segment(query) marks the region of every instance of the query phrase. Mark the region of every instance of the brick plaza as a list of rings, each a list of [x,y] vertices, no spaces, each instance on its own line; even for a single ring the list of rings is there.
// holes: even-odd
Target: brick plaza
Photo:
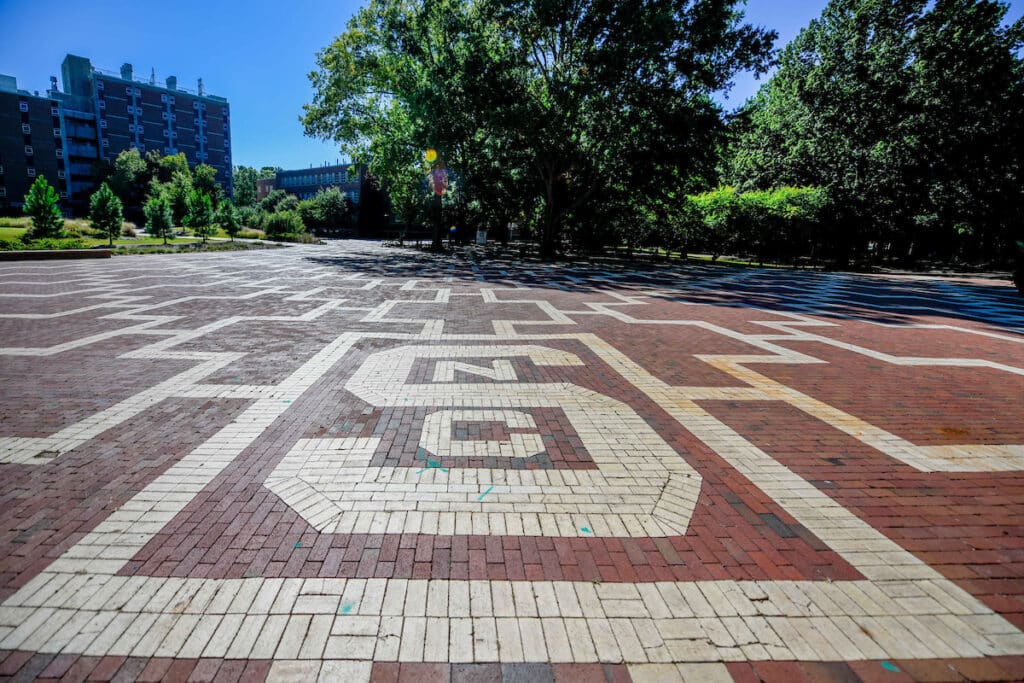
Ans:
[[[235,253],[0,264],[0,677],[80,680],[442,680],[587,681],[1016,680],[1024,675],[1024,302],[1006,282],[702,267],[554,264],[430,256],[358,241]]]

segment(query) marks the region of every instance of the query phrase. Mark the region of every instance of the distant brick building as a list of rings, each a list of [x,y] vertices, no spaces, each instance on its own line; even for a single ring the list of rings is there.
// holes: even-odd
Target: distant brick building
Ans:
[[[256,196],[257,202],[263,199],[275,189],[276,178],[261,178],[257,180]]]
[[[340,164],[336,165],[327,165],[305,169],[285,170],[278,171],[273,179],[262,179],[257,181],[257,200],[262,199],[275,189],[281,189],[302,199],[309,199],[322,189],[337,188],[357,206],[359,206],[366,169],[363,165]]]
[[[60,101],[19,89],[14,78],[9,76],[0,76],[0,208],[15,205],[20,206],[26,193],[38,176],[44,176],[60,193],[62,199],[67,199],[69,189],[66,174],[66,154],[61,125]]]
[[[196,92],[179,87],[173,75],[163,82],[134,80],[132,65],[124,63],[118,75],[95,69],[87,58],[68,54],[61,65],[63,92],[59,91],[54,77],[45,97],[18,90],[14,77],[0,76],[0,165],[7,166],[0,178],[0,211],[20,207],[23,199],[22,180],[42,173],[53,184],[61,184],[63,209],[79,216],[87,210],[89,195],[95,190],[103,163],[112,161],[123,150],[135,148],[142,154],[154,149],[165,155],[184,153],[191,167],[204,162],[217,170],[216,178],[228,196],[233,195],[229,105],[225,98],[206,94],[200,78]],[[44,141],[42,131],[49,133]]]

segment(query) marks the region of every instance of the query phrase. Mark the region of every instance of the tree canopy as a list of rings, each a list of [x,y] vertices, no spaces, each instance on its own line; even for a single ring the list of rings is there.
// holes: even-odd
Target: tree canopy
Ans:
[[[990,258],[1009,248],[1024,205],[1024,178],[1022,174],[1024,90],[1024,67],[1019,55],[1024,42],[1024,22],[1005,26],[1006,4],[985,0],[832,0],[821,15],[782,50],[777,71],[734,123],[735,137],[726,175],[742,187],[765,189],[787,184],[823,186],[830,193],[832,212],[829,222],[840,262],[873,248],[887,248],[891,255],[913,258],[925,249],[947,258],[961,236],[971,236],[971,244]]]
[[[632,204],[656,206],[677,196],[713,171],[717,136],[722,132],[722,114],[711,97],[742,69],[761,71],[767,66],[773,33],[744,24],[736,1],[702,2],[663,0],[641,4],[620,0],[586,3],[575,0],[373,0],[350,20],[346,31],[317,55],[318,69],[311,74],[315,98],[305,109],[304,123],[308,134],[339,140],[356,159],[368,159],[370,169],[390,193],[419,191],[424,199],[431,194],[425,175],[445,173],[448,187],[435,193],[434,204],[470,228],[524,216],[537,228],[542,254],[552,257],[559,249],[565,231],[578,232],[620,210],[620,202],[590,203],[597,197],[611,198],[628,192]]]
[[[25,197],[23,208],[24,213],[30,217],[32,225],[30,233],[32,238],[53,238],[62,236],[64,222],[59,206],[59,196],[55,188],[48,183],[44,176],[39,175],[34,181]]]

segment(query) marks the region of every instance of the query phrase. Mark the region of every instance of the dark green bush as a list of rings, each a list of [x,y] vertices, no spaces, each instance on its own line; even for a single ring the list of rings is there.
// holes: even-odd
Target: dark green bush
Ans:
[[[262,227],[268,239],[279,239],[286,235],[298,235],[306,232],[303,222],[299,214],[293,211],[280,211],[268,215],[264,218]]]

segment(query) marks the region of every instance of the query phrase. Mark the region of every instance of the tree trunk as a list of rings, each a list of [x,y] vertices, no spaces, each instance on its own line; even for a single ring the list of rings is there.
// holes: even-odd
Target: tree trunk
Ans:
[[[539,253],[540,257],[545,260],[554,260],[557,255],[557,218],[554,195],[554,179],[549,177],[545,181],[546,191],[544,217],[541,229],[541,237]]]
[[[442,198],[436,192],[432,202],[434,210],[434,228],[431,249],[434,252],[443,252],[443,241],[444,235],[442,215]]]

